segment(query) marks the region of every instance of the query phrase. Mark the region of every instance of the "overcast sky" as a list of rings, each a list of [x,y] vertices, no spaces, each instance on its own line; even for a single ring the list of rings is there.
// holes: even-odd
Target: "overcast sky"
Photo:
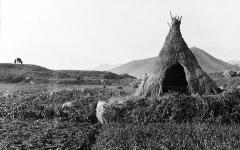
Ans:
[[[133,60],[146,58],[156,56],[160,50],[162,46],[169,29],[167,22],[170,22],[169,10],[174,14],[183,15],[181,28],[182,34],[189,47],[194,46],[199,47],[214,56],[223,60],[240,60],[240,4],[239,0],[177,0],[173,1],[153,0],[1,0],[1,40],[0,63],[13,62],[14,58],[18,57],[22,58],[24,63],[38,65],[53,69],[85,69],[92,68],[101,64],[106,63],[114,64],[119,63],[124,63]]]

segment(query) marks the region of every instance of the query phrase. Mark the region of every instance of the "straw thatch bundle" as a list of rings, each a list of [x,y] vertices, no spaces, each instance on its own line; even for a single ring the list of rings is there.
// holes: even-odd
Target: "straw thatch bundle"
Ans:
[[[183,18],[178,16],[174,17],[171,16],[172,22],[170,26],[170,30],[167,36],[164,44],[158,56],[158,58],[153,66],[144,78],[136,92],[136,95],[143,96],[151,97],[160,96],[162,93],[170,91],[177,91],[195,94],[195,93],[202,94],[218,93],[218,89],[216,83],[202,70],[197,61],[195,57],[187,45],[182,37],[180,30],[181,18]]]

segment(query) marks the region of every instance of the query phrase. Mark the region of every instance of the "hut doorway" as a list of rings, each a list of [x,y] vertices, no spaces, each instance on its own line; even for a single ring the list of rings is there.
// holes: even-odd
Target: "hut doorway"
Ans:
[[[176,63],[167,69],[166,72],[165,77],[163,81],[163,88],[162,86],[163,92],[176,91],[182,93],[187,93],[188,91],[188,84],[186,79],[186,75],[183,66],[178,63]]]

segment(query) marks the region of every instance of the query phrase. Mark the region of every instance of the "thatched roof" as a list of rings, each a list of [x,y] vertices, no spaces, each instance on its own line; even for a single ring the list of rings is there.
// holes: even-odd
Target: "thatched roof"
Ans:
[[[170,30],[167,36],[164,44],[161,50],[155,63],[145,77],[137,90],[136,95],[145,96],[160,96],[164,92],[172,87],[181,88],[186,88],[188,93],[208,94],[213,93],[217,93],[218,89],[214,81],[202,70],[197,61],[197,60],[182,37],[180,30],[180,26],[182,17],[177,16],[173,18],[171,14],[171,19],[172,21],[170,26]],[[186,84],[183,82],[186,81]]]

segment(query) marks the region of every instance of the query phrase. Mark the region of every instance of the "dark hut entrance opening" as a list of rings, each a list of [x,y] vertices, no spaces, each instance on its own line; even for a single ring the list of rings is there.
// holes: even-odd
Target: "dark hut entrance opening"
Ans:
[[[175,91],[181,93],[187,93],[188,91],[188,84],[186,78],[186,74],[185,74],[183,66],[178,63],[176,63],[167,69],[166,72],[165,77],[163,81],[163,88],[162,86],[163,92],[170,92]]]

